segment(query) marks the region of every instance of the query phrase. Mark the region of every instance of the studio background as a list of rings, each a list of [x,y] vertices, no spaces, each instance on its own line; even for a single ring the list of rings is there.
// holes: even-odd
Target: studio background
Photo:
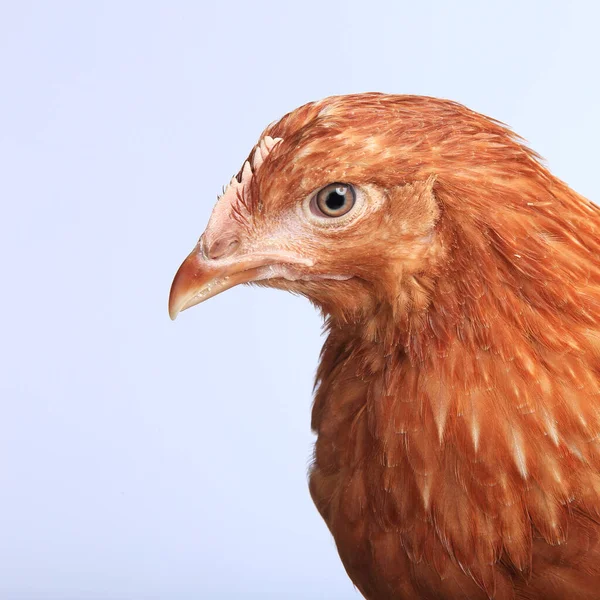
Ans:
[[[0,599],[111,599],[360,598],[344,572],[332,539],[308,496],[306,477],[313,440],[309,425],[313,377],[321,344],[319,317],[307,301],[277,291],[238,287],[171,322],[167,314],[167,295],[175,271],[204,228],[218,192],[238,170],[265,125],[301,104],[333,94],[366,91],[425,94],[449,98],[508,123],[545,157],[552,171],[583,195],[598,202],[599,77],[598,5],[593,2],[495,2],[305,1],[297,3],[256,1],[248,2],[0,2],[0,258],[2,275],[0,369]]]

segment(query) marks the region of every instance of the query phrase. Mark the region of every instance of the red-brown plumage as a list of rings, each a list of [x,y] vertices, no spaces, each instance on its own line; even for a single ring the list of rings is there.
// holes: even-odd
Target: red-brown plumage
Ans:
[[[240,258],[273,247],[314,262],[259,282],[306,295],[325,313],[329,332],[319,366],[312,424],[318,436],[310,478],[311,495],[333,535],[349,575],[367,599],[453,598],[600,598],[600,210],[549,173],[532,151],[502,125],[453,102],[421,97],[368,94],[331,98],[299,108],[265,130],[264,136],[282,139],[257,167],[242,194],[247,210],[231,209],[245,218],[239,234]],[[308,226],[296,206],[330,182],[345,182],[365,191],[367,211],[344,226]]]

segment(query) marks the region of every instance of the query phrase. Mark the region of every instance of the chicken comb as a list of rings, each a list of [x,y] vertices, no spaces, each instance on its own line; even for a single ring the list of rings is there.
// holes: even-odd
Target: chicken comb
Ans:
[[[225,231],[223,223],[232,219],[244,227],[249,227],[249,217],[251,213],[250,199],[247,193],[252,177],[260,167],[268,155],[277,144],[282,141],[282,138],[273,138],[265,135],[255,147],[250,160],[245,161],[242,168],[238,174],[234,176],[218,198],[204,235],[210,235],[213,230]]]
[[[282,138],[273,138],[269,136],[265,136],[255,147],[251,159],[245,161],[242,168],[237,175],[234,175],[225,190],[223,196],[232,193],[243,199],[245,192],[249,186],[252,176],[260,167],[270,152],[278,143],[282,141]]]
[[[253,176],[276,145],[282,141],[282,138],[273,138],[267,135],[261,139],[254,149],[251,159],[245,161],[242,168],[237,175],[234,175],[229,183],[225,188],[222,195],[218,198],[218,202],[223,208],[229,207],[231,217],[240,223],[246,222],[251,210],[248,200],[247,190]]]

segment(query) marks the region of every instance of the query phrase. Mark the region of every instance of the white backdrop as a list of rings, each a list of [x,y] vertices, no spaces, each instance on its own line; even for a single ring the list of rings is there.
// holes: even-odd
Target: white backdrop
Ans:
[[[2,278],[0,368],[0,599],[101,599],[358,598],[340,563],[334,545],[309,496],[305,478],[313,441],[309,426],[312,381],[321,343],[319,318],[306,301],[276,291],[236,288],[170,322],[166,310],[171,277],[202,231],[220,188],[236,172],[265,125],[301,103],[336,93],[380,91],[449,97],[510,124],[546,158],[554,172],[583,194],[598,202],[599,77],[598,9],[595,2],[497,2],[302,1],[298,2],[203,2],[1,2],[0,7],[0,254]]]

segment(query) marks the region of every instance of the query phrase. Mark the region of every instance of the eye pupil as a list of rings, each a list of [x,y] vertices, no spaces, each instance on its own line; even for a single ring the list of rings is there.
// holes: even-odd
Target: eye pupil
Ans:
[[[333,191],[329,193],[325,202],[326,205],[330,210],[335,211],[340,210],[344,205],[346,201],[346,188],[338,187]]]

